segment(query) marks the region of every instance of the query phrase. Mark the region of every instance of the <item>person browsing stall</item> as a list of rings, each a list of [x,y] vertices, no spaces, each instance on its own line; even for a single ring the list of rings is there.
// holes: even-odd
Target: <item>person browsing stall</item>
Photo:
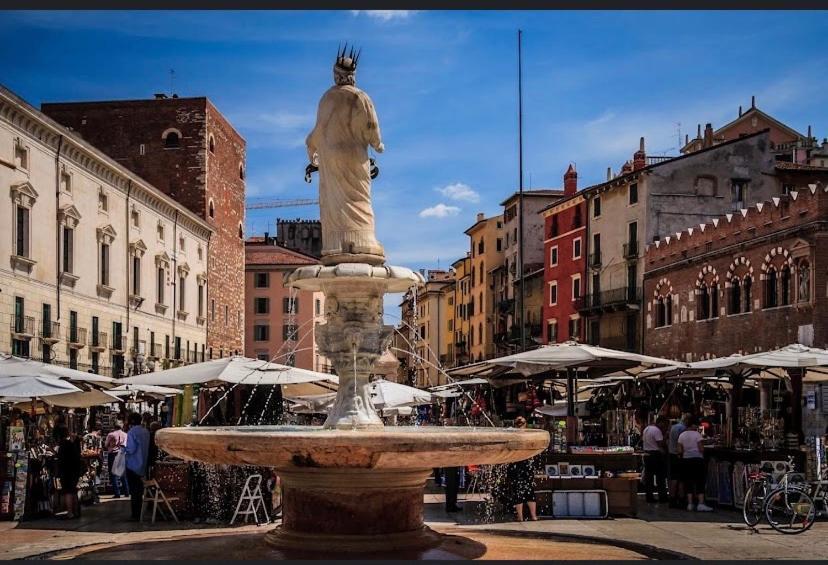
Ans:
[[[656,502],[653,493],[653,482],[655,481],[658,493],[658,502],[663,503],[667,501],[666,459],[665,455],[666,449],[665,433],[667,429],[668,419],[663,416],[659,416],[655,423],[649,425],[644,429],[642,435],[644,455],[644,481],[646,501],[650,503]]]
[[[703,454],[704,450],[704,438],[698,430],[698,419],[692,415],[687,421],[687,429],[678,436],[678,450],[682,458],[681,463],[681,474],[684,482],[687,499],[687,510],[691,512],[694,508],[693,501],[694,493],[698,501],[695,510],[701,512],[709,512],[713,509],[704,503],[704,495],[706,475],[706,466]]]
[[[136,521],[140,519],[141,510],[143,499],[143,478],[146,472],[150,439],[149,431],[142,424],[142,419],[140,414],[133,412],[128,417],[128,428],[126,444],[124,448],[126,461],[126,473],[131,499],[131,519]]]

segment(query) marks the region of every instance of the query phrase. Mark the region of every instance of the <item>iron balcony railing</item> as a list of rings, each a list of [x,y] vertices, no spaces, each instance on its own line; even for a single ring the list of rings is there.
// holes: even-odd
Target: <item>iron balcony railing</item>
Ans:
[[[31,316],[13,316],[11,322],[11,331],[16,334],[30,336],[34,336],[35,318]]]
[[[55,321],[42,321],[41,323],[40,338],[46,340],[55,340],[59,339],[60,331],[60,323]]]
[[[114,351],[123,352],[127,350],[127,336],[121,335],[113,335],[110,347]]]
[[[635,258],[639,256],[639,241],[631,241],[623,244],[623,250],[624,258],[628,259]]]
[[[91,340],[90,347],[95,348],[102,349],[106,347],[108,342],[108,333],[99,331],[97,332],[92,332],[91,336]]]
[[[622,287],[614,289],[585,295],[582,305],[579,309],[587,309],[620,307],[632,305],[640,305],[642,293],[640,287]]]
[[[69,344],[76,345],[86,345],[87,337],[87,329],[82,327],[74,326],[70,326],[68,329],[66,339]]]

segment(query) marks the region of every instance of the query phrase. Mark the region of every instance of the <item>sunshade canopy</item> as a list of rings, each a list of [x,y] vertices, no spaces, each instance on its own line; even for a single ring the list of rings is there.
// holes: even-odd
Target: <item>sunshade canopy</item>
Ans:
[[[433,400],[432,394],[428,391],[389,381],[383,379],[379,379],[369,383],[371,398],[376,408],[385,409],[406,406],[413,406],[425,404],[430,404]]]
[[[57,365],[49,364],[29,359],[8,355],[0,355],[0,377],[38,376],[60,378],[73,381],[93,383],[106,387],[115,383],[115,379],[93,373],[85,372]]]
[[[129,396],[133,394],[148,394],[166,396],[170,396],[182,393],[182,390],[176,388],[154,385],[124,384],[113,388],[107,391],[119,397],[124,396]]]
[[[0,397],[8,397],[16,399],[23,398],[39,398],[70,393],[78,393],[83,391],[69,382],[55,377],[43,376],[30,376],[6,376],[0,377]]]
[[[135,376],[122,379],[118,383],[169,386],[228,382],[249,385],[282,385],[331,380],[331,375],[265,361],[239,356],[233,356]]]
[[[74,392],[46,397],[41,400],[46,403],[55,406],[67,408],[88,408],[94,406],[101,406],[119,402],[120,398],[108,391],[93,389],[88,391]]]

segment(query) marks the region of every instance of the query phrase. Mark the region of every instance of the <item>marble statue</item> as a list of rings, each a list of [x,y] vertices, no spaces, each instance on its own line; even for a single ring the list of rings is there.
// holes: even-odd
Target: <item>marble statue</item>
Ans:
[[[328,265],[346,262],[380,265],[385,261],[384,250],[376,238],[374,216],[371,201],[371,167],[368,152],[369,145],[379,154],[384,150],[377,116],[370,97],[355,86],[355,76],[359,55],[352,50],[346,55],[347,46],[338,52],[334,68],[334,86],[327,90],[319,102],[316,125],[306,139],[307,152],[311,165],[319,170],[320,180],[319,192],[323,250],[322,263]]]

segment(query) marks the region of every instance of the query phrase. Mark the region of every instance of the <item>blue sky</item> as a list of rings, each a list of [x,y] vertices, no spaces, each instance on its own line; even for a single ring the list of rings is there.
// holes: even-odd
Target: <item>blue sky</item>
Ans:
[[[280,198],[315,197],[316,186],[303,183],[306,154],[302,142],[313,124],[318,98],[331,83],[331,66],[339,41],[355,42],[363,48],[357,80],[375,102],[387,151],[378,158],[381,173],[373,187],[379,237],[391,263],[417,268],[446,267],[469,248],[463,230],[473,223],[476,212],[498,213],[498,203],[517,186],[516,29],[524,31],[525,184],[534,188],[559,186],[569,161],[576,163],[581,188],[603,180],[608,166],[618,169],[645,135],[649,154],[677,154],[678,132],[694,135],[697,123],[719,126],[736,117],[738,105],[749,106],[753,94],[759,107],[803,132],[810,123],[819,139],[828,135],[826,31],[828,12],[465,12],[449,11],[427,12],[64,12],[0,12],[0,52],[5,53],[0,81],[36,106],[45,101],[144,98],[170,90],[170,68],[175,70],[174,90],[181,96],[209,96],[248,141],[248,196]],[[248,234],[274,230],[275,217],[319,217],[315,207],[258,211],[248,215]]]

